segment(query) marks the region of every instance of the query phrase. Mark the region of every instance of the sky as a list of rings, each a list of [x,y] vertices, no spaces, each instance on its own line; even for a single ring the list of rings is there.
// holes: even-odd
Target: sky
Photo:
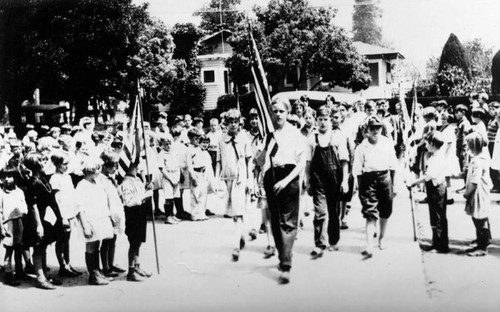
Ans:
[[[500,20],[497,15],[500,10],[500,0],[380,0],[380,6],[383,11],[383,17],[378,21],[382,29],[384,40],[388,42],[424,75],[426,61],[432,56],[439,57],[442,49],[451,32],[453,33],[463,42],[479,37],[487,47],[492,47],[495,53],[500,47]],[[193,17],[193,12],[200,8],[210,0],[134,0],[135,3],[150,2],[149,10],[151,15],[158,18],[171,26],[179,22],[188,22],[199,23],[198,17]],[[354,0],[308,0],[312,6],[330,6],[338,10],[334,23],[350,31],[352,27],[352,16]],[[254,5],[266,6],[269,0],[242,0],[240,9],[250,11]]]

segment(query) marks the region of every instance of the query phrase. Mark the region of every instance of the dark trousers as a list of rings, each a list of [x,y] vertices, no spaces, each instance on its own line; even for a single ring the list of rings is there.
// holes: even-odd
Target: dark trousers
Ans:
[[[500,190],[500,172],[497,170],[491,169],[490,167],[490,177],[492,181],[493,185],[493,189]],[[491,157],[493,154],[494,146],[495,142],[490,142],[488,145],[488,147],[490,155]]]
[[[442,183],[436,186],[430,181],[425,183],[427,193],[430,221],[433,235],[432,240],[432,244],[437,250],[446,251],[449,249],[448,228],[446,213],[447,190],[446,183]]]
[[[479,219],[472,218],[476,231],[477,243],[478,248],[485,251],[490,243],[490,238],[491,236],[489,226],[489,218]]]
[[[315,213],[313,222],[314,228],[314,234],[315,246],[320,248],[325,249],[327,245],[336,245],[340,238],[340,213],[338,197],[338,189],[337,185],[328,179],[328,176],[322,177],[319,175],[313,175],[311,183],[314,208]]]
[[[277,195],[273,190],[275,183],[283,179],[292,171],[295,166],[291,165],[280,167],[272,168],[267,171],[264,178],[264,186],[266,193],[271,220],[271,227],[276,247],[279,253],[280,267],[282,271],[290,271],[292,262],[292,249],[296,237],[298,225],[299,205],[299,178],[297,177],[292,181],[282,190]]]

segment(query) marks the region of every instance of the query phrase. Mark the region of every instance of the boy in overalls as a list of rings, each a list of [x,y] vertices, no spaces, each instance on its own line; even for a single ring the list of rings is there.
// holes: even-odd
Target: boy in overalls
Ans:
[[[314,208],[314,233],[315,247],[311,253],[314,259],[322,256],[324,251],[328,246],[330,251],[338,250],[337,245],[340,238],[340,226],[339,195],[348,190],[348,167],[349,153],[347,149],[346,140],[345,136],[340,132],[334,133],[332,130],[331,115],[339,113],[338,109],[332,110],[326,106],[318,108],[317,117],[318,131],[307,140],[306,186],[313,198]]]

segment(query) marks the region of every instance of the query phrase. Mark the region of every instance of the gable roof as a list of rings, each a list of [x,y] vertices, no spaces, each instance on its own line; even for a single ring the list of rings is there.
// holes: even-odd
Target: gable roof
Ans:
[[[232,32],[228,30],[221,30],[214,33],[207,35],[200,39],[200,42],[203,42],[208,40],[221,34],[222,33],[229,35],[232,35]]]
[[[400,58],[404,59],[404,56],[398,52],[394,50],[387,48],[379,46],[368,44],[360,41],[356,41],[352,43],[354,46],[360,54],[365,56],[368,58],[382,57],[395,58]]]

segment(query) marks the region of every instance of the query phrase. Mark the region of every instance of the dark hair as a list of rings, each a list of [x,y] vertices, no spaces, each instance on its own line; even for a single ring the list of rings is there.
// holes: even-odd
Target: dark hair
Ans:
[[[120,157],[119,154],[111,150],[105,150],[101,153],[100,157],[106,167],[107,166],[113,164],[113,165],[119,162]]]
[[[427,141],[432,145],[439,149],[440,148],[441,148],[444,143],[444,139],[442,133],[438,131],[434,130],[425,135],[424,139]]]
[[[309,97],[307,95],[303,95],[300,97],[300,101],[304,103],[309,101]]]
[[[37,152],[32,152],[27,154],[24,158],[23,163],[25,167],[34,173],[38,172],[42,172],[41,171],[43,167],[42,160],[43,156],[41,153]]]
[[[468,111],[467,105],[466,107],[464,104],[459,104],[455,106],[455,113],[458,112],[464,113]]]
[[[317,110],[317,117],[331,117],[331,110],[328,106],[324,105],[322,106],[320,106]]]
[[[189,130],[187,134],[189,139],[196,138],[194,137],[199,137],[201,136],[201,132],[196,128],[193,128]]]
[[[64,163],[64,162],[68,160],[68,155],[66,152],[60,151],[56,151],[58,152],[54,152],[51,156],[51,160],[55,167],[57,167]]]

